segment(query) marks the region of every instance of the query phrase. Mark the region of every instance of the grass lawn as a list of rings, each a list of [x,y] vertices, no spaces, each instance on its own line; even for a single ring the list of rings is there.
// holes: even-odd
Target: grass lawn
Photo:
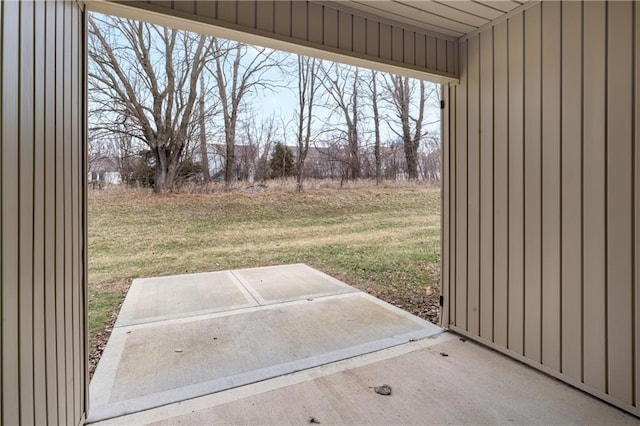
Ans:
[[[435,319],[433,305],[439,291],[440,190],[416,185],[404,187],[369,187],[354,189],[314,189],[301,194],[289,192],[235,192],[203,195],[181,194],[158,196],[142,192],[89,191],[89,327],[92,370],[100,355],[127,289],[133,278],[202,272],[290,263],[305,263],[372,294],[428,319]]]

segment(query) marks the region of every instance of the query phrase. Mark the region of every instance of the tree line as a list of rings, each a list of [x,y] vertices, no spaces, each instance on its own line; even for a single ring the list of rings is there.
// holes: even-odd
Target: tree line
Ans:
[[[436,85],[398,75],[388,74],[173,29],[127,19],[91,13],[88,18],[89,166],[106,156],[115,160],[123,180],[149,184],[158,193],[171,191],[180,180],[223,180],[228,183],[241,179],[258,180],[295,175],[299,190],[304,191],[304,179],[308,177],[352,179],[375,178],[377,182],[396,178],[439,180],[439,93]],[[291,112],[264,115],[259,109],[261,97],[288,94],[291,98]]]

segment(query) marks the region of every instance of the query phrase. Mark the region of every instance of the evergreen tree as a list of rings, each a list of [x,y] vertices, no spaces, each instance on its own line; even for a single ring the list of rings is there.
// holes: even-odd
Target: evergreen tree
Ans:
[[[275,146],[270,158],[269,165],[271,173],[271,178],[280,178],[292,176],[294,173],[294,162],[293,153],[290,148],[278,142]]]

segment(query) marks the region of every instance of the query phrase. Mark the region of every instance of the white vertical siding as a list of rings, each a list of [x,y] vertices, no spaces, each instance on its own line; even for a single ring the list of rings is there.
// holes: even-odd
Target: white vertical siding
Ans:
[[[4,424],[81,424],[86,414],[86,352],[84,251],[85,243],[85,218],[84,181],[85,177],[84,32],[84,14],[77,3],[65,1],[34,2],[25,1],[0,3],[1,45],[0,92],[2,96],[0,115],[0,133],[1,253],[0,260],[2,322],[0,332],[2,350],[0,422]]]
[[[450,327],[639,415],[639,359],[638,210],[638,110],[640,105],[638,53],[640,42],[640,6],[632,2],[548,2],[542,2],[460,41],[460,84],[448,86],[449,106],[447,118],[452,130],[445,138],[445,187],[444,248],[445,285]]]

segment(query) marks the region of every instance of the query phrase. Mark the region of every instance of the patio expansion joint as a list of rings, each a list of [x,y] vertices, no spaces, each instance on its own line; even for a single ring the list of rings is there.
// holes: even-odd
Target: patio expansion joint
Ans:
[[[303,263],[296,264],[270,266],[246,269],[237,269],[227,271],[231,275],[247,294],[251,296],[258,305],[269,305],[298,300],[300,299],[317,298],[346,293],[360,292],[360,290],[341,281],[327,274],[313,268]],[[263,295],[260,290],[257,282],[253,283],[250,274],[257,271],[261,273],[267,273],[271,270],[280,270],[283,268],[294,268],[305,271],[303,273],[322,279],[326,284],[330,284],[334,288],[327,290],[295,295],[291,295],[279,298],[273,299]],[[266,284],[267,288],[273,286],[273,282]],[[248,278],[245,274],[249,274]]]
[[[113,328],[119,331],[129,332],[133,330],[174,324],[187,323],[195,321],[233,316],[265,310],[273,310],[285,307],[334,299],[338,299],[346,297],[359,296],[369,299],[375,302],[375,298],[359,290],[349,292],[326,294],[310,298],[278,301],[252,306],[248,306],[213,312],[205,312],[198,314],[188,314],[183,316],[171,318],[163,318],[155,320],[151,320],[141,323],[120,325]]]
[[[255,302],[256,303],[260,306],[264,305],[264,301],[259,295],[254,288],[246,283],[236,274],[236,270],[230,270],[229,272],[238,283],[242,286]]]

